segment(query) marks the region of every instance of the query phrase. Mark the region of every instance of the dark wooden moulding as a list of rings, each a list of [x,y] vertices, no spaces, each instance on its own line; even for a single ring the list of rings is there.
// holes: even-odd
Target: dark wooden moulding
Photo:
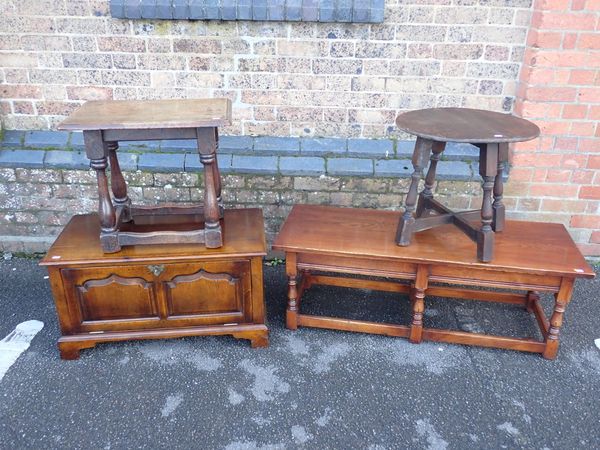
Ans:
[[[414,169],[409,190],[405,200],[405,213],[400,217],[395,241],[402,246],[410,245],[413,233],[434,228],[446,224],[453,224],[477,244],[477,257],[482,263],[493,260],[495,233],[503,231],[505,220],[505,207],[503,203],[503,173],[509,159],[509,143],[531,140],[537,137],[541,131],[536,125],[526,120],[509,115],[490,111],[462,108],[434,108],[407,112],[398,116],[396,122],[399,129],[417,136],[412,161]],[[479,148],[479,173],[483,180],[482,188],[483,194],[482,206],[480,210],[454,212],[433,198],[437,166],[448,142],[471,143]],[[418,185],[429,159],[429,166],[426,176],[423,190],[418,195]],[[473,223],[473,219],[480,219],[479,224]]]
[[[397,246],[394,241],[394,230],[400,216],[398,212],[302,205],[295,205],[272,248],[285,252],[288,287],[286,327],[293,330],[303,326],[380,334],[407,338],[415,344],[424,340],[465,344],[541,353],[546,359],[554,359],[557,355],[560,327],[577,278],[593,278],[595,274],[576,247],[565,228],[560,224],[507,221],[505,231],[497,236],[495,261],[484,264],[475,257],[474,243],[455,227],[449,225],[415,234],[413,243],[407,247]],[[535,316],[543,337],[542,341],[529,338],[519,338],[424,327],[423,320],[427,295],[519,305]],[[300,309],[303,292],[316,284],[379,290],[408,294],[412,309],[412,319],[406,324],[390,324],[302,314]],[[551,318],[546,318],[540,302],[539,292],[551,292],[556,297]],[[360,275],[387,279],[365,279]]]
[[[58,129],[71,131],[82,130],[87,157],[91,160],[90,166],[96,171],[99,197],[98,215],[101,224],[100,237],[101,246],[106,253],[118,252],[125,245],[201,243],[210,248],[217,248],[223,245],[221,225],[219,221],[223,216],[221,193],[221,179],[216,156],[218,145],[218,127],[231,124],[231,103],[228,98],[213,99],[158,100],[142,101],[91,101],[86,103],[59,125]],[[120,168],[117,153],[121,141],[176,140],[196,139],[200,160],[204,169],[204,204],[190,206],[174,205],[163,205],[151,207],[132,207],[127,191],[127,185]],[[122,225],[136,220],[136,216],[191,214],[200,215],[204,221],[204,227],[181,231],[165,229],[159,232],[122,231]],[[106,170],[110,165],[110,174],[110,192]]]
[[[210,335],[227,335],[250,340],[252,347],[268,346],[268,330],[265,324],[262,260],[266,252],[263,217],[259,209],[225,210],[223,222],[224,245],[217,249],[208,249],[202,244],[129,245],[117,253],[104,253],[100,245],[99,223],[97,214],[75,216],[65,228],[40,264],[47,267],[62,335],[57,343],[62,359],[77,359],[81,349],[94,347],[98,343],[136,339],[152,339]],[[147,233],[160,231],[166,227],[183,232],[193,229],[203,219],[196,216],[147,216],[145,224],[135,224],[136,231]]]

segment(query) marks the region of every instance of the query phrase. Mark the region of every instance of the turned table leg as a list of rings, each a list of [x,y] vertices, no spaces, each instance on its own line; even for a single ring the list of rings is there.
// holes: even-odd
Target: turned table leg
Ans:
[[[111,253],[119,251],[118,235],[115,210],[111,200],[106,173],[108,162],[107,158],[108,150],[102,138],[102,133],[95,130],[93,131],[84,131],[84,140],[87,156],[91,160],[90,167],[96,171],[99,199],[99,205],[98,209],[101,228],[100,240],[104,252]]]
[[[197,134],[198,148],[200,155],[200,160],[204,167],[205,188],[204,195],[205,242],[206,248],[217,248],[223,246],[221,225],[219,221],[219,211],[217,195],[217,180],[214,174],[218,174],[218,169],[215,169],[216,161],[216,152],[217,146],[215,128],[197,128]]]
[[[484,262],[488,262],[493,259],[494,241],[494,232],[492,228],[493,215],[492,200],[492,191],[497,173],[498,169],[498,144],[488,144],[480,146],[480,161],[479,172],[483,179],[483,196],[481,212],[481,228],[478,232],[477,237],[477,256],[480,261]]]
[[[411,239],[414,232],[415,218],[413,214],[415,210],[418,193],[418,185],[423,173],[423,170],[426,164],[432,149],[433,141],[418,137],[415,144],[415,148],[413,153],[412,162],[414,169],[411,179],[411,184],[405,200],[405,210],[400,220],[396,236],[396,243],[401,246],[406,246],[410,245]]]
[[[297,268],[296,263],[297,257],[296,253],[286,253],[286,273],[288,280],[288,299],[286,313],[286,328],[293,330],[298,329],[298,306],[297,302],[298,298],[297,279]]]
[[[437,165],[445,148],[446,144],[445,142],[440,142],[434,141],[432,148],[432,153],[430,159],[430,163],[425,180],[423,191],[420,193],[417,204],[415,216],[417,218],[421,217],[425,211],[426,199],[430,199],[433,198],[433,191],[436,175]]]
[[[563,320],[563,316],[572,294],[574,285],[574,279],[568,278],[562,278],[559,292],[555,294],[555,304],[553,312],[550,319],[550,327],[546,339],[546,346],[542,355],[547,359],[555,359],[557,355],[559,343],[559,335]]]
[[[118,142],[107,142],[106,145],[108,151],[111,175],[111,186],[115,207],[120,210],[120,218],[121,222],[128,222],[132,220],[131,213],[131,201],[128,196],[126,183],[120,167],[117,155],[118,146]]]
[[[218,164],[218,158],[215,158],[215,161],[212,167],[213,169],[213,177],[215,184],[215,189],[217,200],[218,205],[221,209],[223,207],[222,198],[222,185],[219,167]],[[215,130],[216,148],[218,152],[219,144],[219,137],[218,130],[216,127]]]
[[[429,267],[425,265],[418,265],[417,272],[413,288],[411,291],[411,301],[413,313],[412,323],[411,321],[409,340],[412,343],[419,343],[422,341],[423,323],[423,317],[425,306],[424,301],[425,295],[425,291],[428,285]]]
[[[505,216],[505,207],[503,201],[503,181],[502,179],[504,170],[508,161],[508,143],[500,143],[498,151],[498,156],[497,173],[495,177],[493,192],[494,199],[493,206],[493,218],[492,227],[495,232],[500,232],[504,230]]]

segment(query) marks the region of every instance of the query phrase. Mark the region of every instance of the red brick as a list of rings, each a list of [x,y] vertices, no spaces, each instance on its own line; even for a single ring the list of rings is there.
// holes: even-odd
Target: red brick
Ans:
[[[600,200],[600,186],[581,186],[581,188],[579,194],[579,198],[586,199],[596,200]]]
[[[600,245],[596,244],[577,244],[578,247],[581,252],[584,256],[600,256]]]
[[[581,88],[579,91],[578,98],[579,102],[584,103],[600,103],[600,87],[596,88]]]
[[[597,77],[597,72],[593,70],[587,70],[575,69],[571,71],[569,79],[569,84],[578,85],[593,85]]]
[[[572,172],[571,183],[580,184],[591,184],[594,178],[595,171],[591,170],[577,170]]]
[[[568,182],[570,179],[573,171],[569,170],[552,169],[547,171],[546,177],[545,181],[554,183],[561,182],[561,183]]]
[[[537,31],[528,41],[528,45],[535,47],[549,49],[556,49],[560,48],[562,41],[562,33],[558,32],[547,32]]]
[[[566,119],[584,119],[586,116],[589,108],[585,105],[564,105],[563,110],[562,117]]]
[[[533,172],[532,168],[513,167],[510,172],[510,176],[511,180],[518,181],[531,181]]]
[[[526,99],[535,101],[550,102],[570,102],[575,101],[577,92],[576,89],[567,87],[558,88],[550,87],[534,87],[527,90]]]
[[[589,116],[588,118],[592,120],[600,120],[600,106],[591,106],[589,112]]]
[[[564,155],[559,154],[530,153],[518,153],[513,156],[513,164],[517,166],[524,167],[559,167]]]
[[[600,169],[600,155],[590,155],[588,160],[587,167],[587,168],[592,169]]]
[[[553,29],[558,30],[595,30],[596,26],[596,17],[591,14],[568,14],[557,12],[546,13],[546,11],[541,19],[540,28],[551,30]]]
[[[574,154],[564,155],[559,167],[562,167],[572,169],[580,169],[586,166],[588,158],[588,155]]]
[[[567,11],[569,6],[570,0],[545,0],[543,3],[543,8],[545,11],[550,10],[552,10]]]
[[[596,124],[595,122],[572,122],[570,128],[570,134],[583,137],[588,136],[594,136],[595,132]]]
[[[583,213],[586,208],[586,202],[576,200],[554,199],[543,199],[542,204],[540,210],[547,212],[575,213]]]
[[[600,244],[600,231],[593,231],[590,240],[591,243],[597,244]]]
[[[571,218],[570,227],[577,228],[600,229],[600,215],[575,215]]]
[[[591,139],[582,139],[584,138],[580,139],[579,151],[582,152],[600,152],[600,139],[593,138]]]
[[[578,37],[576,33],[565,33],[562,44],[563,49],[574,49],[576,45],[577,37]]]
[[[563,150],[572,151],[576,151],[578,147],[578,138],[568,137],[557,137],[554,146],[554,150],[559,151],[565,151]]]
[[[578,49],[593,49],[597,50],[600,49],[600,35],[597,33],[582,33],[579,37],[577,44]]]
[[[586,0],[572,0],[571,9],[571,10],[575,11],[579,11],[584,9],[586,5]]]
[[[548,197],[571,198],[575,198],[577,194],[578,186],[574,185],[554,184],[541,183],[539,184],[534,184],[530,186],[529,193],[530,197]]]
[[[572,129],[572,124],[567,121],[543,121],[537,120],[536,123],[540,128],[543,135],[563,135],[568,134],[571,127]]]
[[[537,182],[543,182],[546,180],[547,174],[547,170],[545,169],[541,169],[537,168],[539,169],[534,169],[532,177],[532,181]]]

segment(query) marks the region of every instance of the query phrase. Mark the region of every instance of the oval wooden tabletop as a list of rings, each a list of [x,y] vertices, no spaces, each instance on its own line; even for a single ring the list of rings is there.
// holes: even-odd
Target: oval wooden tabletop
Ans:
[[[540,129],[532,122],[507,114],[484,110],[464,108],[431,108],[406,112],[399,115],[395,121],[398,128],[416,136],[437,141],[446,142],[485,143],[498,143],[527,141],[536,138],[540,133]]]
[[[226,98],[211,98],[209,99],[181,99],[159,100],[122,100],[90,101],[85,103],[58,126],[58,130],[91,130],[188,128],[222,126],[231,125],[231,101]]]

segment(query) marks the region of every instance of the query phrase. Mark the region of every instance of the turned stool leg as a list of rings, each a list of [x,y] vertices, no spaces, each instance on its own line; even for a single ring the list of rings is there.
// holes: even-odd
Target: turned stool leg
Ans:
[[[119,164],[117,155],[118,143],[116,142],[107,142],[106,145],[108,151],[111,175],[111,189],[112,189],[115,206],[120,212],[120,222],[129,222],[132,220],[130,208],[131,208],[131,201],[127,194],[127,186]]]
[[[437,165],[441,157],[441,153],[445,150],[446,142],[440,142],[434,141],[432,148],[432,153],[430,159],[430,163],[425,180],[423,191],[419,195],[415,216],[417,218],[421,217],[427,208],[426,207],[426,200],[433,198],[433,188],[435,181]]]
[[[222,246],[222,232],[219,220],[219,212],[216,187],[214,166],[216,163],[216,135],[213,128],[197,128],[198,149],[200,154],[200,160],[204,167],[205,188],[204,195],[205,240],[205,244],[207,248],[217,248]]]
[[[415,218],[413,214],[414,213],[417,200],[419,182],[422,176],[424,168],[426,164],[432,149],[433,141],[418,137],[416,141],[412,161],[414,169],[412,176],[411,184],[405,202],[405,210],[400,220],[396,236],[396,241],[399,246],[409,246],[412,236],[414,232]]]
[[[505,207],[502,200],[503,196],[503,182],[502,178],[504,170],[508,161],[508,143],[501,143],[499,146],[497,173],[495,179],[493,191],[494,198],[493,207],[493,218],[492,227],[495,232],[500,232],[504,230],[505,214]]]
[[[547,359],[555,359],[557,355],[559,343],[559,335],[563,320],[563,316],[567,305],[570,301],[573,290],[574,283],[574,279],[563,278],[558,292],[555,296],[555,306],[550,321],[550,327],[546,339],[546,346],[542,355]]]
[[[298,307],[297,300],[298,298],[297,281],[296,253],[286,253],[286,274],[288,278],[288,299],[286,313],[286,328],[293,330],[298,329]]]
[[[213,167],[213,176],[215,183],[215,189],[216,193],[217,201],[220,211],[220,217],[222,217],[222,211],[223,207],[222,198],[222,185],[220,173],[218,163],[218,158],[216,158],[214,163],[212,167]],[[216,148],[218,152],[219,144],[219,139],[218,130],[216,127],[215,130]]]
[[[494,186],[494,181],[497,174],[498,166],[498,144],[488,144],[480,147],[480,163],[479,170],[483,180],[483,198],[481,212],[481,219],[482,225],[477,237],[477,256],[480,261],[484,262],[488,262],[493,259],[494,241],[494,233],[492,227],[493,216],[492,201],[492,190]]]
[[[91,160],[90,167],[96,171],[99,199],[99,205],[98,209],[101,228],[100,240],[104,252],[109,253],[116,252],[120,250],[116,225],[116,216],[114,207],[111,200],[106,173],[106,169],[108,165],[107,155],[108,151],[103,141],[101,131],[84,131],[84,140],[87,156]]]
[[[429,266],[419,265],[417,269],[417,273],[413,288],[411,290],[411,301],[413,313],[412,323],[411,321],[409,340],[412,343],[419,343],[422,341],[423,323],[423,317],[425,306],[424,302],[425,294],[428,284]]]

